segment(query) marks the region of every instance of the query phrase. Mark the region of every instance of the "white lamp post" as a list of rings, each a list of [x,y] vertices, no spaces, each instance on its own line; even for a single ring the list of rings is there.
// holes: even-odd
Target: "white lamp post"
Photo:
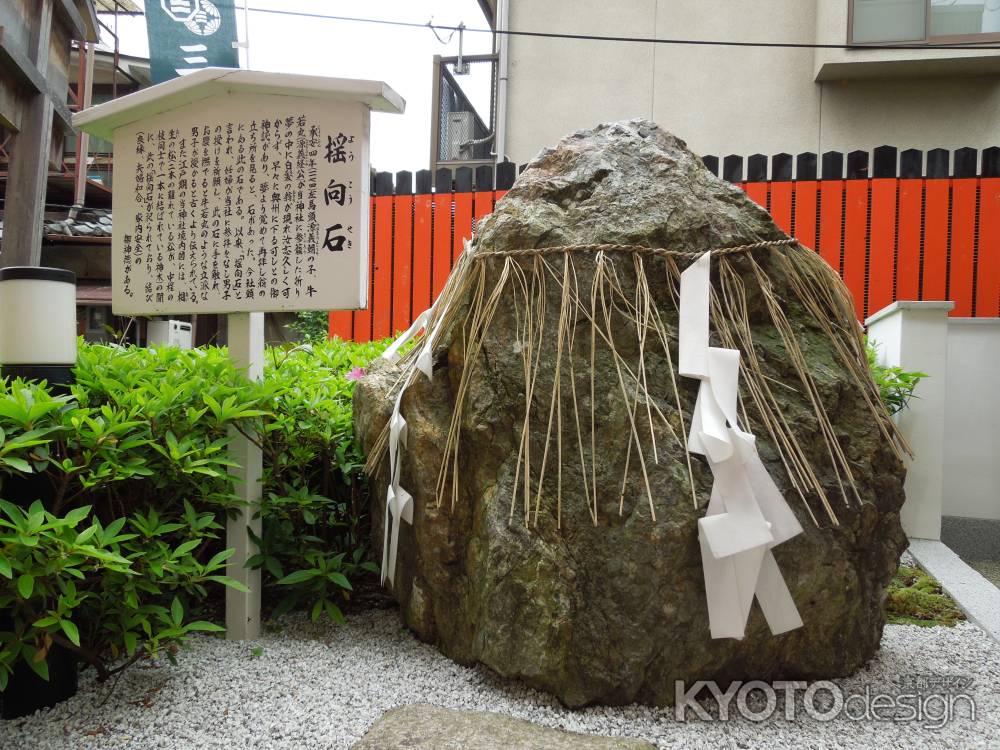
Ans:
[[[75,273],[67,270],[43,267],[13,266],[0,269],[0,365],[4,376],[46,381],[57,386],[66,386],[73,382],[72,369],[76,362],[77,352],[76,295]]]
[[[74,272],[56,268],[12,266],[0,269],[0,374],[6,377],[48,381],[51,392],[65,392],[74,381],[73,369],[77,354],[76,311],[76,285]],[[0,703],[2,719],[17,718],[68,699],[77,692],[77,673],[75,657],[57,644],[53,644],[46,657],[50,680],[44,681],[23,663],[16,666]],[[38,499],[51,511],[52,487],[44,473],[18,473],[2,476],[3,498],[25,508]],[[0,630],[10,630],[11,623],[7,613],[0,610]]]

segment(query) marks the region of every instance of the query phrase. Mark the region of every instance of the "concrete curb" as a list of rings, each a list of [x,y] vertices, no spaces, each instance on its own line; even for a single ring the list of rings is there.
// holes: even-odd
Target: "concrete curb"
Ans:
[[[936,579],[972,622],[988,633],[995,640],[1000,642],[1000,590],[984,577],[961,560],[955,552],[938,540],[910,539],[909,551],[923,569]]]

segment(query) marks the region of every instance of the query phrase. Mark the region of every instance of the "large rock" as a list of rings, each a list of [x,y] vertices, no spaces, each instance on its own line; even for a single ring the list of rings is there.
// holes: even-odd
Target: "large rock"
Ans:
[[[458,501],[435,496],[442,453],[466,360],[461,332],[441,337],[432,382],[420,375],[401,401],[410,432],[402,466],[403,486],[415,496],[414,523],[401,529],[394,591],[403,621],[417,636],[463,664],[478,662],[554,694],[569,706],[638,702],[663,705],[674,701],[675,681],[826,678],[851,674],[875,654],[884,625],[883,598],[905,542],[897,514],[903,501],[903,468],[820,324],[796,302],[782,266],[765,249],[752,253],[777,291],[852,472],[860,499],[842,496],[815,414],[745,265],[733,260],[744,279],[756,354],[791,431],[828,494],[839,525],[831,523],[812,494],[805,498],[819,522],[814,523],[790,481],[769,434],[751,420],[762,458],[806,530],[774,551],[805,624],[801,629],[773,637],[755,604],[744,641],[710,639],[696,521],[704,513],[713,478],[706,464],[693,458],[698,507],[692,507],[684,450],[667,432],[657,433],[659,464],[646,461],[657,512],[652,521],[634,450],[624,499],[619,498],[629,432],[628,412],[618,390],[613,360],[600,346],[595,359],[597,444],[598,524],[591,520],[574,450],[564,449],[560,529],[553,520],[554,468],[548,467],[539,523],[526,529],[519,514],[509,521],[524,403],[524,381],[516,335],[523,316],[507,301],[499,306],[472,374],[461,424]],[[535,248],[569,244],[620,243],[698,251],[784,237],[765,212],[739,190],[713,177],[684,143],[648,121],[611,123],[573,134],[539,155],[478,230],[478,250]],[[386,423],[399,373],[395,366],[375,366],[358,385],[355,397],[356,432],[368,450]],[[680,433],[666,360],[648,348],[646,370],[657,405]],[[380,556],[387,475],[384,464],[374,479],[372,513],[376,553]],[[676,309],[660,277],[651,272],[653,299],[676,347]],[[577,378],[589,383],[589,345],[578,346],[573,358]],[[615,261],[622,287],[635,287],[630,258]],[[679,379],[684,413],[691,413],[696,383]],[[616,343],[625,359],[637,357],[633,330]],[[546,315],[555,327],[560,292],[553,283]],[[592,258],[577,261],[581,289],[588,289]],[[553,383],[552,357],[543,357],[538,382]],[[580,410],[590,422],[590,386],[579,388]],[[535,412],[548,412],[549,391],[537,398]],[[534,456],[540,456],[543,435],[532,434]],[[495,279],[503,260],[491,259],[488,273]],[[589,324],[580,324],[578,339],[589,337]]]

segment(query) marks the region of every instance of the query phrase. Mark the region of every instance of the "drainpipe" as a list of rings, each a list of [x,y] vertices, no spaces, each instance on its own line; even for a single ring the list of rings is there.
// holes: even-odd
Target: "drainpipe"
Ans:
[[[74,192],[74,204],[69,211],[69,219],[75,219],[79,211],[85,205],[86,184],[88,168],[89,136],[88,132],[81,132],[77,139],[76,170]],[[85,65],[82,86],[78,86],[78,105],[81,111],[89,108],[92,103],[92,95],[95,43],[83,40],[78,49],[78,55],[84,55],[83,61]],[[113,77],[117,77],[117,70],[112,70]]]
[[[508,44],[509,36],[505,33],[498,33],[499,40],[498,83],[495,132],[496,134],[495,147],[498,163],[503,161],[505,157],[506,141],[506,123],[508,72]],[[510,0],[499,0],[498,5],[497,32],[506,32],[509,27],[509,8]]]

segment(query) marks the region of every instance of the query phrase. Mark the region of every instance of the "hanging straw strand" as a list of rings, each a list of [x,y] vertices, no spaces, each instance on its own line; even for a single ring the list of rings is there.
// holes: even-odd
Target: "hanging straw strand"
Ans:
[[[408,387],[417,379],[417,355],[454,342],[463,347],[463,364],[436,485],[437,503],[449,493],[453,509],[459,497],[459,449],[464,409],[491,324],[502,307],[511,310],[523,376],[524,413],[514,418],[520,423],[510,507],[511,522],[520,498],[524,526],[538,526],[552,461],[557,464],[554,491],[556,528],[563,528],[563,422],[575,433],[583,496],[593,523],[598,524],[598,397],[604,395],[597,383],[598,356],[608,352],[629,427],[619,499],[619,512],[622,516],[633,451],[638,460],[652,521],[656,516],[644,445],[647,441],[654,464],[660,463],[655,421],[660,421],[684,453],[692,501],[698,503],[690,455],[683,437],[688,430],[675,373],[676,333],[669,328],[649,286],[646,257],[663,259],[666,283],[661,287],[677,309],[681,261],[693,261],[704,253],[618,244],[589,244],[507,250],[470,249],[460,257],[439,298],[424,334],[426,343],[402,357],[400,374],[390,391]],[[824,487],[783,411],[775,385],[800,393],[812,415],[842,498],[847,503],[849,491],[860,501],[852,470],[786,312],[786,304],[798,303],[823,335],[857,387],[882,434],[899,456],[910,450],[884,408],[867,368],[867,359],[849,295],[841,280],[811,251],[789,238],[709,250],[718,260],[717,285],[710,307],[712,328],[724,346],[742,351],[740,409],[748,425],[748,411],[770,436],[792,485],[814,523],[819,524],[806,498],[817,497],[831,523],[839,523]],[[745,278],[753,282],[801,388],[783,383],[768,375],[754,345]],[[650,337],[662,348],[681,430],[679,436],[649,387]],[[589,439],[579,397],[575,359],[589,356]],[[388,445],[388,427],[373,442],[365,468],[371,476],[379,469]],[[784,276],[789,300],[778,298],[771,276],[754,254],[766,248],[768,268]],[[635,285],[624,284],[616,259],[619,253],[630,253]],[[588,293],[582,289],[576,262],[585,256],[593,271]],[[549,284],[558,289],[559,302],[554,332],[547,307]],[[638,355],[626,361],[615,342],[631,336]],[[589,352],[579,352],[577,332],[581,323],[589,325]],[[554,363],[551,385],[540,376],[543,358]],[[564,416],[564,380],[569,385],[572,413]],[[533,461],[532,433],[545,436],[533,445],[542,456]],[[538,402],[548,387],[548,409]]]

